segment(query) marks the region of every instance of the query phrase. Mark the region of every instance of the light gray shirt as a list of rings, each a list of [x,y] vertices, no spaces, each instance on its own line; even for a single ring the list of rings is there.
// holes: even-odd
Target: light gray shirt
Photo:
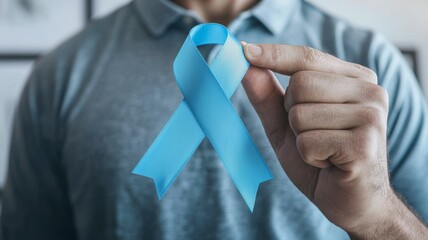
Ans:
[[[107,17],[92,23],[76,36],[66,42],[38,62],[24,90],[15,119],[10,157],[9,172],[4,193],[1,228],[4,239],[253,239],[348,239],[347,234],[329,221],[291,182],[283,171],[265,135],[260,122],[241,87],[231,99],[267,162],[275,178],[261,185],[257,197],[254,213],[250,212],[208,141],[202,143],[162,200],[158,200],[152,179],[130,173],[183,98],[173,76],[172,63],[190,28],[198,23],[199,17],[169,2],[154,0],[137,0]],[[243,13],[229,25],[230,29],[240,40],[259,43],[278,43],[310,46],[332,54],[344,60],[358,63],[373,69],[378,75],[380,84],[388,90],[390,98],[388,129],[389,165],[393,187],[424,220],[428,221],[428,137],[427,108],[414,76],[396,48],[378,34],[356,28],[327,14],[306,2],[297,0],[263,0],[253,8]],[[289,78],[277,75],[285,87]],[[204,49],[204,55],[209,56],[210,52]]]

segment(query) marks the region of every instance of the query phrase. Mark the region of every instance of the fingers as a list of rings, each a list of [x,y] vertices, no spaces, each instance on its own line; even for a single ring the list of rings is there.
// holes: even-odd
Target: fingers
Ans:
[[[360,65],[343,61],[331,55],[322,52],[315,49],[303,46],[280,45],[276,44],[246,44],[244,47],[244,51],[247,59],[251,64],[262,68],[266,68],[282,74],[291,75],[297,72],[305,70],[325,72],[337,74],[372,82],[373,83],[377,83],[377,78],[373,71]]]
[[[300,71],[293,75],[290,80],[285,100],[285,107],[288,112],[292,106],[299,103],[310,103],[314,102],[319,103],[360,103],[371,104],[376,107],[384,109],[387,108],[387,95],[385,90],[381,87],[375,84],[363,81],[356,81],[355,79],[334,74],[321,72],[307,71]]]
[[[273,99],[282,99],[284,95],[284,90],[277,80],[273,73],[271,71],[253,66],[250,67],[243,79],[242,83],[250,100],[252,104],[256,106],[271,104],[273,100],[276,104],[278,102]]]
[[[298,104],[291,107],[288,116],[289,124],[296,136],[303,132],[314,130],[348,130],[367,124],[375,124],[374,122],[383,120],[381,112],[373,108],[369,108],[355,104],[310,104]]]
[[[388,107],[388,96],[386,91],[377,84],[377,78],[373,71],[360,65],[346,62],[334,57],[311,48],[305,47],[282,45],[263,45],[243,44],[246,57],[252,65],[243,82],[245,90],[261,119],[266,132],[273,146],[272,139],[279,143],[282,138],[282,146],[276,148],[277,155],[286,160],[293,152],[289,149],[282,153],[282,149],[293,142],[296,155],[300,155],[306,164],[301,163],[305,166],[312,166],[320,168],[328,168],[332,164],[336,166],[339,173],[347,172],[346,176],[352,176],[353,172],[358,172],[361,162],[368,160],[376,160],[378,156],[376,149],[382,148],[379,144],[385,136]],[[270,70],[291,76],[290,81],[285,93]]]
[[[349,152],[353,150],[353,148],[349,148],[351,143],[353,142],[354,135],[351,131],[335,130],[317,130],[315,131],[309,131],[298,135],[296,139],[296,146],[304,162],[312,166],[320,168],[326,168],[333,164],[344,171],[356,171],[355,165],[358,164],[352,158],[348,158]]]
[[[266,133],[269,139],[273,145],[277,143],[282,136],[288,123],[286,122],[287,116],[283,105],[284,99],[284,90],[279,83],[276,78],[270,70],[258,68],[251,65],[242,82],[243,86],[263,125]]]

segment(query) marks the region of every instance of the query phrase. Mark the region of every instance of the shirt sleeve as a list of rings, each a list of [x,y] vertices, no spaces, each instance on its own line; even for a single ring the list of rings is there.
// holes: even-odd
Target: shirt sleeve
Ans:
[[[2,202],[1,233],[4,240],[19,239],[74,239],[71,210],[67,195],[66,178],[60,162],[59,141],[57,137],[58,129],[55,124],[57,116],[54,110],[52,79],[49,67],[41,68],[37,67],[25,86],[15,117],[11,144],[8,174]]]
[[[369,52],[369,64],[378,73],[379,83],[389,92],[388,140],[389,166],[392,186],[408,205],[411,208],[418,214],[423,221],[428,222],[428,174],[428,113],[426,101],[421,91],[415,75],[398,50],[381,36],[377,36],[373,42],[372,46]]]

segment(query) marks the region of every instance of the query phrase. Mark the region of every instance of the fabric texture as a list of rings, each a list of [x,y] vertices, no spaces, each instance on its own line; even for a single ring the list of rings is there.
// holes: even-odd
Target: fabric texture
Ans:
[[[271,148],[258,118],[241,87],[234,94],[232,102],[276,178],[260,185],[253,214],[249,210],[208,141],[204,140],[162,200],[158,201],[153,180],[130,173],[182,100],[182,95],[173,76],[172,63],[189,30],[200,21],[200,17],[169,2],[156,0],[136,0],[103,19],[94,21],[82,31],[39,61],[26,85],[15,117],[8,175],[3,197],[1,228],[3,239],[261,239],[348,239],[347,234],[324,217],[321,213],[287,178]],[[263,0],[250,10],[244,12],[227,27],[239,40],[258,43],[278,43],[310,46],[332,54],[342,59],[369,67],[377,73],[380,85],[387,89],[390,98],[388,126],[388,143],[389,165],[393,187],[420,216],[424,221],[428,222],[428,147],[428,114],[427,107],[414,75],[396,48],[381,36],[366,30],[355,28],[342,20],[334,18],[306,2],[297,0]],[[216,51],[209,48],[201,48],[208,59],[212,59]],[[288,76],[277,75],[284,88],[288,83]]]

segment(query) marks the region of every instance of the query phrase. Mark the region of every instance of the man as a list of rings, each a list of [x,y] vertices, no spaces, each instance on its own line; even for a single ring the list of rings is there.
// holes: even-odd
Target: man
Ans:
[[[428,135],[427,108],[413,75],[395,48],[378,35],[354,28],[324,13],[306,2],[297,0],[183,1],[137,0],[108,17],[90,24],[84,31],[61,46],[38,63],[23,93],[14,127],[9,174],[5,191],[2,220],[2,229],[5,239],[343,239],[348,237],[374,239],[422,239],[428,235],[423,222],[428,220],[428,173]],[[225,23],[239,40],[263,45],[243,43],[246,57],[252,65],[232,100],[276,178],[261,185],[253,214],[248,209],[207,140],[203,142],[162,200],[157,199],[152,180],[130,173],[183,98],[172,75],[172,62],[191,27],[202,21]],[[216,53],[209,48],[201,48],[208,61]]]

